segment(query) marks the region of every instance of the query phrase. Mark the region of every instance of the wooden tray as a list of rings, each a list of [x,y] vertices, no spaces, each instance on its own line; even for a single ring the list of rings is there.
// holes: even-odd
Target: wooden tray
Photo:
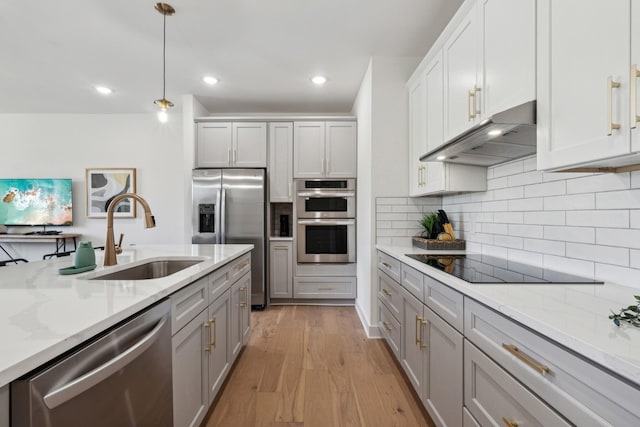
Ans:
[[[414,236],[412,239],[412,245],[423,249],[432,250],[465,250],[466,246],[466,241],[461,239],[450,240],[446,240],[428,239],[422,237]]]

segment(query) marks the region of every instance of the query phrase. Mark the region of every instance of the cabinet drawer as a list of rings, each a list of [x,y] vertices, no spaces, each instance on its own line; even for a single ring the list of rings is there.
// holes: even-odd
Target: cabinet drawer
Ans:
[[[463,332],[463,319],[464,313],[463,306],[464,298],[462,294],[453,289],[426,275],[424,277],[424,303],[460,332]]]
[[[424,274],[417,270],[402,263],[401,268],[401,284],[412,294],[422,302],[424,298],[424,289],[423,282]]]
[[[400,284],[401,265],[400,261],[378,250],[378,268],[386,273],[394,280]]]
[[[546,427],[559,426],[571,426],[566,421],[542,401],[508,374],[473,345],[465,339],[464,346],[464,404],[478,421],[480,425],[509,425],[532,426]]]
[[[465,297],[465,336],[506,370],[572,422],[577,425],[640,425],[640,408],[637,404],[640,400],[640,390],[610,375],[594,364],[566,350],[558,345],[471,299]],[[507,349],[502,344],[513,347]]]
[[[400,322],[396,319],[385,305],[384,305],[379,298],[378,305],[378,310],[379,328],[382,336],[384,337],[397,359],[397,360],[401,360],[400,351],[402,334]]]
[[[230,273],[229,278],[231,283],[235,283],[239,279],[251,269],[251,253],[247,253],[236,260],[229,264]]]
[[[206,276],[190,284],[170,296],[171,304],[171,324],[172,336],[199,314],[203,310],[208,306],[208,290],[209,276]]]
[[[356,297],[356,277],[297,277],[294,281],[294,298],[330,299],[352,299]]]
[[[383,302],[396,319],[400,319],[401,315],[400,311],[402,306],[402,299],[400,285],[382,271],[378,270],[378,284],[377,291],[379,300]]]

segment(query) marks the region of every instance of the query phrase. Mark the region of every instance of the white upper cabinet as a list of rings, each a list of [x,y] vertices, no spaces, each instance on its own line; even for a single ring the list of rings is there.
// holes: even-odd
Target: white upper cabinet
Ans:
[[[478,4],[478,19],[482,45],[481,50],[482,54],[478,74],[481,90],[477,101],[481,107],[480,119],[484,118],[534,99],[536,95],[536,59],[535,55],[536,41],[535,0],[480,0]]]
[[[478,60],[480,56],[478,38],[477,6],[473,6],[444,44],[443,53],[445,67],[444,86],[445,99],[444,103],[445,109],[445,140],[451,139],[476,123],[481,112],[478,100],[481,90],[477,76]]]
[[[638,88],[640,81],[640,73],[637,71],[640,70],[640,6],[637,2],[632,4],[631,9],[631,60],[632,66],[630,88],[630,105],[631,109],[630,114],[632,146],[632,152],[640,152],[640,106]]]
[[[275,203],[283,203],[292,202],[293,158],[293,124],[285,122],[274,122],[269,124],[269,165],[268,170],[269,176],[270,202]]]
[[[240,122],[236,123],[214,122],[197,123],[196,156],[196,167],[207,167],[211,168],[220,167],[266,167],[267,159],[267,142],[266,123]]]
[[[442,52],[439,51],[409,85],[410,166],[410,196],[423,196],[441,194],[450,192],[481,191],[486,190],[486,168],[482,167],[451,164],[446,164],[439,162],[420,162],[419,157],[442,144],[444,140],[444,72]]]
[[[636,135],[633,147],[631,143],[631,128],[636,120],[630,120],[630,97],[636,97],[635,93],[630,94],[630,78],[632,63],[630,53],[633,46],[634,60],[638,61],[638,7],[629,0],[608,1],[604,0],[566,0],[562,1],[538,0],[538,105],[538,170],[558,170],[569,169],[579,166],[619,166],[639,161],[628,155],[640,149]],[[632,8],[636,19],[630,19]],[[636,37],[632,39],[632,30]]]
[[[334,122],[294,122],[294,178],[323,178],[327,177],[344,178],[355,178],[357,161],[356,154],[356,122]]]

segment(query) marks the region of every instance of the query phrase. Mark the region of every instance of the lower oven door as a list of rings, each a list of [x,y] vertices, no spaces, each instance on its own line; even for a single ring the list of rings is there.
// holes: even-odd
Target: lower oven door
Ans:
[[[297,221],[297,263],[351,263],[355,262],[355,219],[338,219],[334,220],[326,219],[305,219]]]

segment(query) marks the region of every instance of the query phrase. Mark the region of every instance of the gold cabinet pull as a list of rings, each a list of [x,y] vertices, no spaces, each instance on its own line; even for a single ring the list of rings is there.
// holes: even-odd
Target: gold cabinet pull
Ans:
[[[210,343],[210,345],[212,348],[216,348],[216,318],[215,315],[211,321],[210,319],[210,324],[212,324],[210,331],[213,330],[213,339]]]
[[[613,88],[620,88],[620,82],[614,81],[610,75],[607,79],[607,125],[608,123],[607,135],[611,136],[614,130],[620,129],[620,123],[613,123]]]
[[[475,117],[474,110],[475,112],[475,91],[468,91],[468,100],[467,104],[468,108],[468,121],[472,121]],[[472,98],[474,98],[473,103],[473,109],[472,106]]]
[[[241,287],[238,289],[244,293],[244,301],[241,301],[239,304],[240,307],[246,307],[247,305],[248,298],[247,291],[247,287]]]
[[[550,372],[550,368],[534,360],[520,351],[517,346],[509,344],[503,343],[502,347],[508,351],[517,358],[519,359],[539,373],[543,376]]]
[[[640,78],[640,72],[636,63],[631,66],[630,87],[630,127],[635,130],[636,126],[636,123],[640,122],[640,117],[637,113],[637,103],[638,99],[637,95],[637,79]]]
[[[473,113],[474,117],[476,117],[480,116],[481,112],[480,108],[479,107],[479,98],[478,93],[481,92],[481,88],[476,85],[474,85],[473,107],[474,111]]]
[[[331,291],[336,289],[332,287],[321,287],[317,289],[319,289],[319,291]]]
[[[208,328],[209,330],[209,342],[211,339],[210,325],[209,322],[205,322],[203,325],[204,328]],[[204,349],[205,352],[210,352],[211,348],[210,349],[210,345],[207,345]]]
[[[426,326],[428,323],[429,322],[423,319],[421,320],[420,331],[420,337],[421,341],[420,348],[423,349],[427,348],[426,340],[422,338],[425,336],[423,334],[423,326]]]
[[[387,329],[388,331],[392,331],[392,329],[386,321],[384,321],[382,322],[386,330]]]
[[[385,288],[382,289],[384,293],[388,296],[392,296],[393,295],[390,291]]]
[[[421,323],[423,319],[420,316],[416,315],[416,345],[421,345]]]
[[[504,422],[507,427],[518,427],[519,425],[517,421],[507,419],[506,417],[502,417],[503,422]]]

